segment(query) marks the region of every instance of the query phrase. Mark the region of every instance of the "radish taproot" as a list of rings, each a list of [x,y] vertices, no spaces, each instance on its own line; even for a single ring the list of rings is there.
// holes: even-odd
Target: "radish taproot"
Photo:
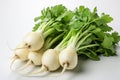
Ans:
[[[25,46],[28,50],[29,48],[29,51],[36,51],[42,48],[44,43],[44,40],[42,32],[30,32],[24,37],[23,42],[25,43],[24,48]]]
[[[54,55],[54,56],[57,55],[58,53],[56,53],[56,50],[52,49],[49,50],[49,48],[51,48],[51,46],[53,46],[55,44],[56,41],[60,40],[64,36],[64,33],[60,34],[59,36],[54,36],[54,39],[52,39],[53,38],[53,36],[50,37],[49,35],[49,38],[46,41],[42,49],[39,50],[39,51],[35,51],[34,52],[33,51],[29,53],[29,55],[28,55],[28,62],[22,67],[20,69],[17,70],[22,70],[28,67],[30,65],[33,64],[34,65],[37,66],[37,65],[40,65],[44,63],[44,60],[46,60],[44,59],[47,53],[47,56],[46,59],[48,58],[48,54],[51,53],[51,55]],[[52,58],[54,59],[54,57],[51,56],[51,59],[50,60],[52,60]],[[52,54],[53,52],[54,54]],[[47,51],[44,51],[47,50]],[[44,53],[44,52],[46,52]],[[44,57],[43,56],[44,56]],[[44,59],[44,60],[43,60]],[[56,64],[56,63],[55,64]]]
[[[78,60],[78,56],[75,49],[71,47],[67,48],[66,48],[60,52],[59,56],[59,60],[60,64],[63,68],[62,72],[60,73],[65,73],[63,72],[67,69],[70,70],[71,68],[71,70],[75,68],[77,66]]]
[[[14,50],[14,56],[12,58],[11,65],[10,63],[10,67],[12,70],[12,66],[15,60],[19,59],[23,61],[27,61],[28,59],[29,50],[25,48],[23,48],[23,47],[25,43],[23,42],[22,42],[18,45],[17,46]]]
[[[23,70],[27,68],[31,65],[40,66],[42,63],[41,58],[42,60],[42,56],[44,52],[44,50],[42,49],[38,51],[36,51],[32,52],[34,51],[29,52],[28,59],[27,63],[17,70],[19,71]]]
[[[42,58],[40,58],[39,57],[39,61],[41,59],[42,60],[42,67],[38,70],[28,74],[26,75],[29,75],[41,73],[47,71],[54,71],[60,67],[58,56],[59,54],[59,50],[57,48],[59,47],[57,47],[53,49],[48,49],[52,47],[50,46],[53,46],[55,42],[61,39],[64,35],[64,33],[60,34],[59,36],[57,36],[53,39],[49,37],[46,41],[46,43],[44,45],[43,50],[47,50],[43,53]],[[32,57],[34,54],[30,57],[35,58],[37,57]],[[52,65],[53,64],[55,65]]]
[[[42,57],[42,67],[40,69],[30,73],[24,75],[29,76],[34,76],[36,74],[43,73],[44,72],[53,71],[57,70],[60,66],[59,59],[59,55],[58,57],[59,53],[57,50],[53,49],[47,49],[49,50],[45,51]]]

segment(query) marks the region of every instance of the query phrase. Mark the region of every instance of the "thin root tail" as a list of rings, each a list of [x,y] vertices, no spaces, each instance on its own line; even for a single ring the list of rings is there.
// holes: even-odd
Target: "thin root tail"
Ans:
[[[18,59],[19,58],[15,55],[12,59],[10,66],[10,70],[12,70],[13,63],[16,62],[14,61]]]
[[[65,72],[68,65],[69,64],[64,64],[62,71],[58,74],[50,76],[47,77],[57,77],[63,75],[64,71]]]
[[[42,66],[41,68],[33,72],[26,74],[23,75],[26,76],[35,76],[40,73],[42,73],[46,71],[47,71],[46,67]]]
[[[25,69],[31,65],[32,65],[32,61],[30,59],[26,64],[19,68],[17,71],[20,71]]]

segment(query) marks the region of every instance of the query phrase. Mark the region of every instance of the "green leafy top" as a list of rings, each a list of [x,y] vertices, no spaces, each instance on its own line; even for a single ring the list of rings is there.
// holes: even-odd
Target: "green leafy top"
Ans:
[[[83,6],[80,6],[73,11],[69,10],[64,6],[60,4],[61,5],[57,5],[50,7],[48,7],[44,9],[41,11],[41,15],[35,18],[34,20],[36,23],[33,29],[33,31],[40,30],[42,30],[45,36],[45,40],[49,39],[47,38],[53,39],[57,37],[57,35],[63,34],[64,32],[64,35],[60,36],[59,42],[55,45],[53,46],[57,46],[59,43],[63,45],[60,45],[65,48],[68,44],[74,42],[77,50],[78,55],[84,55],[93,60],[97,60],[101,59],[99,57],[100,54],[106,56],[111,56],[116,55],[116,46],[120,40],[120,34],[119,36],[118,32],[112,32],[113,28],[107,24],[114,20],[113,19],[109,14],[102,13],[101,15],[98,15],[96,6],[92,12],[90,9]]]

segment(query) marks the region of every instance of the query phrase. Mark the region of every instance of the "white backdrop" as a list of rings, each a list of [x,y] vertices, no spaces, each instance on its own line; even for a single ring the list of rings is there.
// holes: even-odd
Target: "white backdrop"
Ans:
[[[115,30],[120,33],[120,11],[119,7],[120,5],[120,1],[118,0],[0,0],[0,80],[49,80],[79,80],[120,80],[120,75],[119,77],[120,71],[120,51],[118,48],[117,51],[118,56],[110,57],[101,57],[101,61],[91,61],[93,60],[83,61],[83,64],[79,59],[79,64],[75,70],[73,71],[66,71],[64,75],[57,77],[33,77],[24,77],[17,74],[13,72],[9,69],[10,59],[10,58],[13,54],[13,52],[8,49],[7,43],[9,43],[10,47],[15,48],[15,47],[22,39],[25,33],[29,32],[32,28],[34,25],[33,18],[40,15],[40,11],[45,7],[54,5],[61,4],[65,5],[67,8],[72,9],[79,6],[79,5],[83,5],[92,9],[96,6],[98,10],[98,12],[102,13],[103,12],[110,14],[114,19],[114,21],[110,24],[113,28]],[[80,71],[80,67],[78,66],[82,66],[83,71]]]

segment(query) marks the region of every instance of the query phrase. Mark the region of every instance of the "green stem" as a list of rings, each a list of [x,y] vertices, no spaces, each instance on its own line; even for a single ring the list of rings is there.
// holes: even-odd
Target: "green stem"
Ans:
[[[80,29],[79,33],[78,31],[75,37],[74,38],[74,44],[76,45],[78,41],[81,37],[80,33],[81,34],[82,33],[82,29]]]
[[[97,20],[99,20],[99,18],[95,18],[97,19],[92,20],[94,21],[88,22],[81,28],[83,29],[85,27],[88,27],[88,25],[96,21]],[[86,28],[86,29],[87,29],[88,28]]]
[[[45,50],[48,49],[48,45],[49,43],[52,39],[52,37],[48,37],[45,41],[45,43],[43,47]]]
[[[82,43],[90,36],[91,36],[92,33],[90,33],[87,35],[79,41],[76,47],[78,50],[79,47],[79,45],[80,47]]]
[[[100,19],[101,18],[97,18],[93,20],[94,21],[89,22],[89,24],[96,21]]]
[[[75,47],[75,35],[71,36],[71,37],[68,42],[67,47]]]
[[[43,33],[43,34],[45,40],[47,36],[52,34],[52,32],[53,34],[55,30],[56,29],[52,28]]]
[[[47,47],[47,50],[49,48],[57,41],[62,37],[63,37],[64,33],[62,33],[56,37],[51,41],[49,43]]]
[[[76,36],[75,41],[76,39],[75,46],[76,46],[78,41],[87,33],[90,31],[87,30],[85,31],[81,34],[78,36]]]
[[[69,39],[70,39],[72,31],[73,30],[70,30],[66,37],[55,47],[58,48],[62,48],[62,44],[63,46],[65,42],[66,43],[68,40]]]
[[[90,47],[99,46],[98,44],[91,44],[89,45],[83,46],[77,49],[77,51]]]
[[[37,31],[41,30],[43,33],[45,29],[48,25],[50,25],[55,21],[51,20],[47,22],[43,22],[39,27],[37,30]]]
[[[98,55],[93,51],[89,49],[86,49],[95,55],[96,56]]]
[[[44,25],[43,26],[41,29],[44,33],[45,28],[49,25],[50,25],[55,21],[51,20]]]
[[[98,18],[94,19],[93,21],[89,22],[86,23],[83,27],[84,27],[92,23],[92,22],[96,22],[95,21],[100,19]]]
[[[42,27],[47,23],[45,22],[43,22],[36,31],[40,31]]]

